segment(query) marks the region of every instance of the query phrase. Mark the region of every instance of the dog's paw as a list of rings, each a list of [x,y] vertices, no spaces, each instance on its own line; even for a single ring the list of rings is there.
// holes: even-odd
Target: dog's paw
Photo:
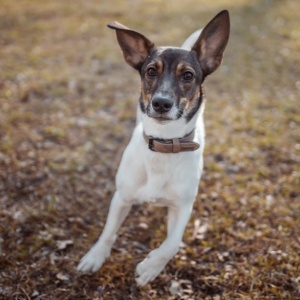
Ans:
[[[151,253],[147,258],[137,265],[136,270],[136,281],[137,285],[141,287],[145,285],[155,279],[165,267],[166,263],[167,264],[168,260],[161,259],[157,257],[156,257]]]
[[[106,247],[100,248],[99,246],[95,245],[95,246],[91,248],[87,254],[82,258],[77,268],[78,271],[86,273],[89,272],[95,272],[99,270],[104,262],[106,258],[109,254],[109,249],[105,248]]]

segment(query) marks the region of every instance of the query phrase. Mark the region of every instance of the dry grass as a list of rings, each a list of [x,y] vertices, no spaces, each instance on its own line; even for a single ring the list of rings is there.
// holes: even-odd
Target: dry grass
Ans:
[[[258,0],[253,2],[228,0],[208,1],[74,1],[0,0],[0,299],[300,299],[300,203],[299,199],[300,173],[299,161],[300,143],[299,127],[300,53],[300,2],[296,0]],[[179,253],[156,280],[142,289],[137,288],[134,281],[134,267],[149,251],[163,240],[165,233],[165,210],[145,206],[134,208],[122,229],[111,256],[100,272],[90,276],[77,274],[75,267],[81,257],[98,237],[105,220],[111,195],[114,190],[114,177],[122,151],[130,137],[135,122],[135,110],[139,89],[139,76],[124,63],[112,32],[104,24],[115,19],[143,32],[158,44],[180,44],[188,34],[204,24],[220,10],[225,8],[230,10],[232,22],[232,34],[223,65],[206,83],[208,101],[206,110],[207,142],[205,154],[205,172],[201,181],[199,195]],[[169,290],[172,279],[180,285],[174,296]],[[146,223],[150,230],[143,229],[142,223]]]

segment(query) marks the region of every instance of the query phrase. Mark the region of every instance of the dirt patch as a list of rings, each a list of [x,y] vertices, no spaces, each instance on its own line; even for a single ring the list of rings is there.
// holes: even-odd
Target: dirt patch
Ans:
[[[118,1],[102,3],[98,1],[18,1],[18,5],[9,0],[1,2],[0,19],[0,294],[0,299],[296,299],[300,297],[300,209],[299,188],[300,184],[299,91],[300,35],[300,1],[239,1],[221,0],[211,3],[195,1],[174,1],[170,3],[162,1]],[[206,82],[206,113],[207,143],[205,153],[205,171],[200,184],[199,194],[180,251],[157,279],[142,289],[137,288],[134,279],[135,265],[165,238],[165,210],[148,206],[134,207],[121,230],[111,256],[100,271],[93,275],[79,275],[75,269],[78,261],[98,237],[104,224],[110,200],[114,190],[114,178],[122,152],[128,141],[135,123],[136,104],[139,93],[139,76],[124,63],[113,33],[104,25],[115,19],[144,33],[157,44],[180,45],[189,34],[203,25],[222,9],[230,9],[232,33],[222,68]]]

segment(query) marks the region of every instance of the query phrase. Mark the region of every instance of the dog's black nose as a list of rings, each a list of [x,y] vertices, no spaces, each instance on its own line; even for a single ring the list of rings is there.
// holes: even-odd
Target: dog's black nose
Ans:
[[[170,111],[173,105],[173,101],[169,100],[171,99],[158,97],[152,99],[152,106],[155,111],[159,113],[164,113]]]

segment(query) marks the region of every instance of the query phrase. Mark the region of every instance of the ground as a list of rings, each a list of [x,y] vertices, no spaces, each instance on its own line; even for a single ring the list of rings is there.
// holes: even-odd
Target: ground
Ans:
[[[0,0],[0,299],[300,299],[300,137],[299,133],[300,117],[299,93],[300,89],[300,0],[247,0],[187,1],[138,0],[116,1]],[[203,26],[222,9],[229,9],[231,17],[231,35],[222,67],[205,82],[207,100],[205,115],[207,136],[205,154],[205,170],[199,186],[199,193],[179,252],[157,279],[143,288],[137,288],[134,278],[135,265],[152,249],[160,244],[166,233],[166,211],[146,205],[134,208],[122,227],[111,256],[100,271],[92,275],[79,275],[75,268],[81,257],[97,239],[103,227],[114,188],[114,178],[122,152],[129,139],[135,123],[135,113],[139,90],[139,75],[125,64],[115,38],[115,33],[104,26],[110,21],[116,20],[142,32],[158,45],[179,45],[190,33]]]

